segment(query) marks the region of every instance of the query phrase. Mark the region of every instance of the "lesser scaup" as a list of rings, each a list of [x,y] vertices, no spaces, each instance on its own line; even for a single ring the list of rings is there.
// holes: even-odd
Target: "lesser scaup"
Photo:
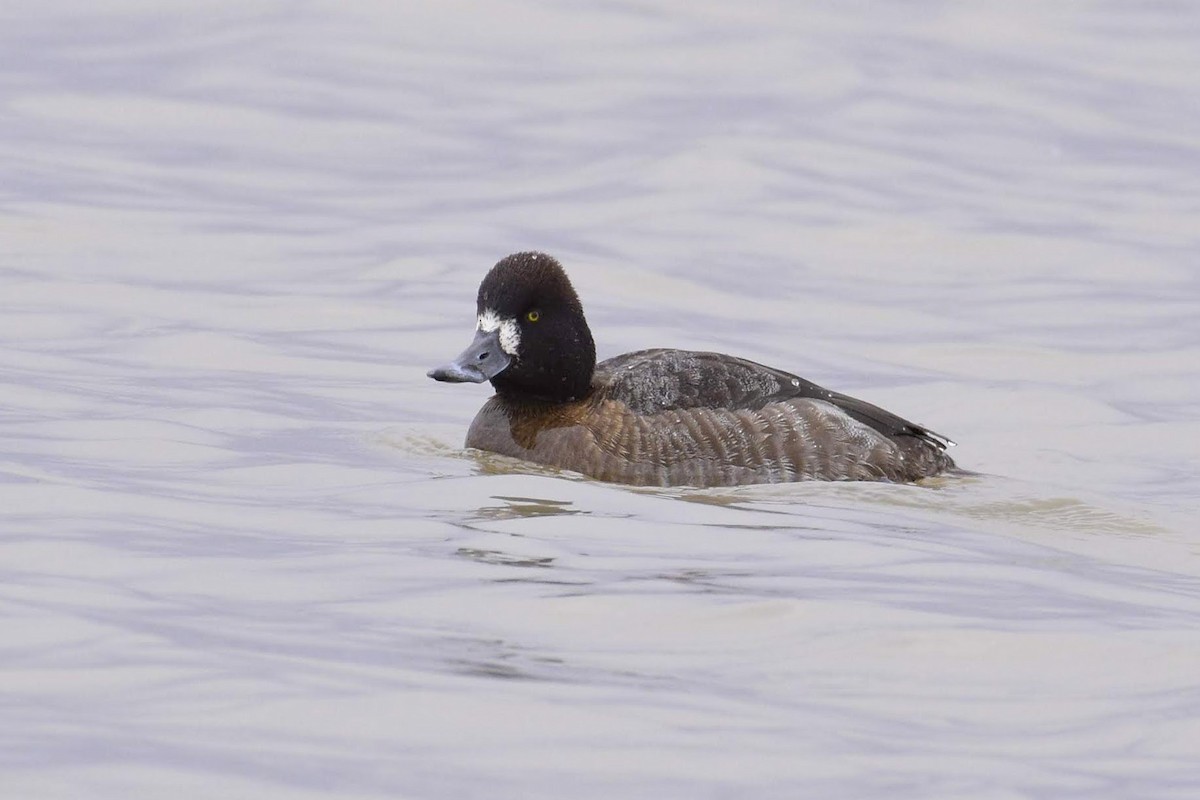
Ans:
[[[491,383],[497,393],[482,407],[469,429],[466,446],[579,472],[604,481],[654,486],[721,486],[814,479],[912,481],[954,468],[945,437],[863,401],[825,389],[797,376],[740,358],[715,353],[657,349],[629,353],[596,364],[594,342],[577,295],[558,261],[542,252],[522,252],[501,259],[482,280],[477,299],[477,329],[473,343],[454,361],[427,373],[437,381]]]

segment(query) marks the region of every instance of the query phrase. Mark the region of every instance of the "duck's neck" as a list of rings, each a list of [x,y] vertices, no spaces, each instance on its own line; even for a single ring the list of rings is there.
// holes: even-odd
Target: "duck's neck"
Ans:
[[[518,376],[502,373],[492,378],[491,383],[499,397],[508,402],[535,402],[551,404],[561,404],[575,402],[588,396],[592,391],[593,367],[585,371],[580,369],[560,375],[557,380],[551,375],[540,374],[533,376],[536,380],[523,380]]]

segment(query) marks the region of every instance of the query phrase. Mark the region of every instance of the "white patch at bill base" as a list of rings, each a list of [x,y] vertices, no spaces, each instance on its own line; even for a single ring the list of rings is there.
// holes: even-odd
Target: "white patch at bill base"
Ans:
[[[489,309],[480,314],[477,321],[478,330],[488,333],[499,330],[499,341],[501,349],[510,356],[518,356],[520,341],[520,330],[515,319],[509,318],[502,318],[494,311]]]

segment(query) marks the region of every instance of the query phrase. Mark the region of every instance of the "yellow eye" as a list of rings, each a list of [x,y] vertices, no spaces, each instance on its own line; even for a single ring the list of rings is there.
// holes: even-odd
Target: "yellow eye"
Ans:
[[[540,312],[536,310],[531,310],[525,315],[527,320],[532,323],[537,322],[540,318]]]

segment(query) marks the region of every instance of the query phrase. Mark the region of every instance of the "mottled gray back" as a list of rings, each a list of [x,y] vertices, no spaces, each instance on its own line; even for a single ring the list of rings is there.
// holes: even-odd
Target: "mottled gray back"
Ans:
[[[597,377],[608,385],[607,397],[626,403],[637,414],[651,414],[667,410],[706,407],[734,410],[758,410],[768,403],[806,395],[801,389],[810,387],[822,391],[819,387],[783,372],[749,361],[721,354],[665,349],[650,349],[618,356],[598,364]]]

